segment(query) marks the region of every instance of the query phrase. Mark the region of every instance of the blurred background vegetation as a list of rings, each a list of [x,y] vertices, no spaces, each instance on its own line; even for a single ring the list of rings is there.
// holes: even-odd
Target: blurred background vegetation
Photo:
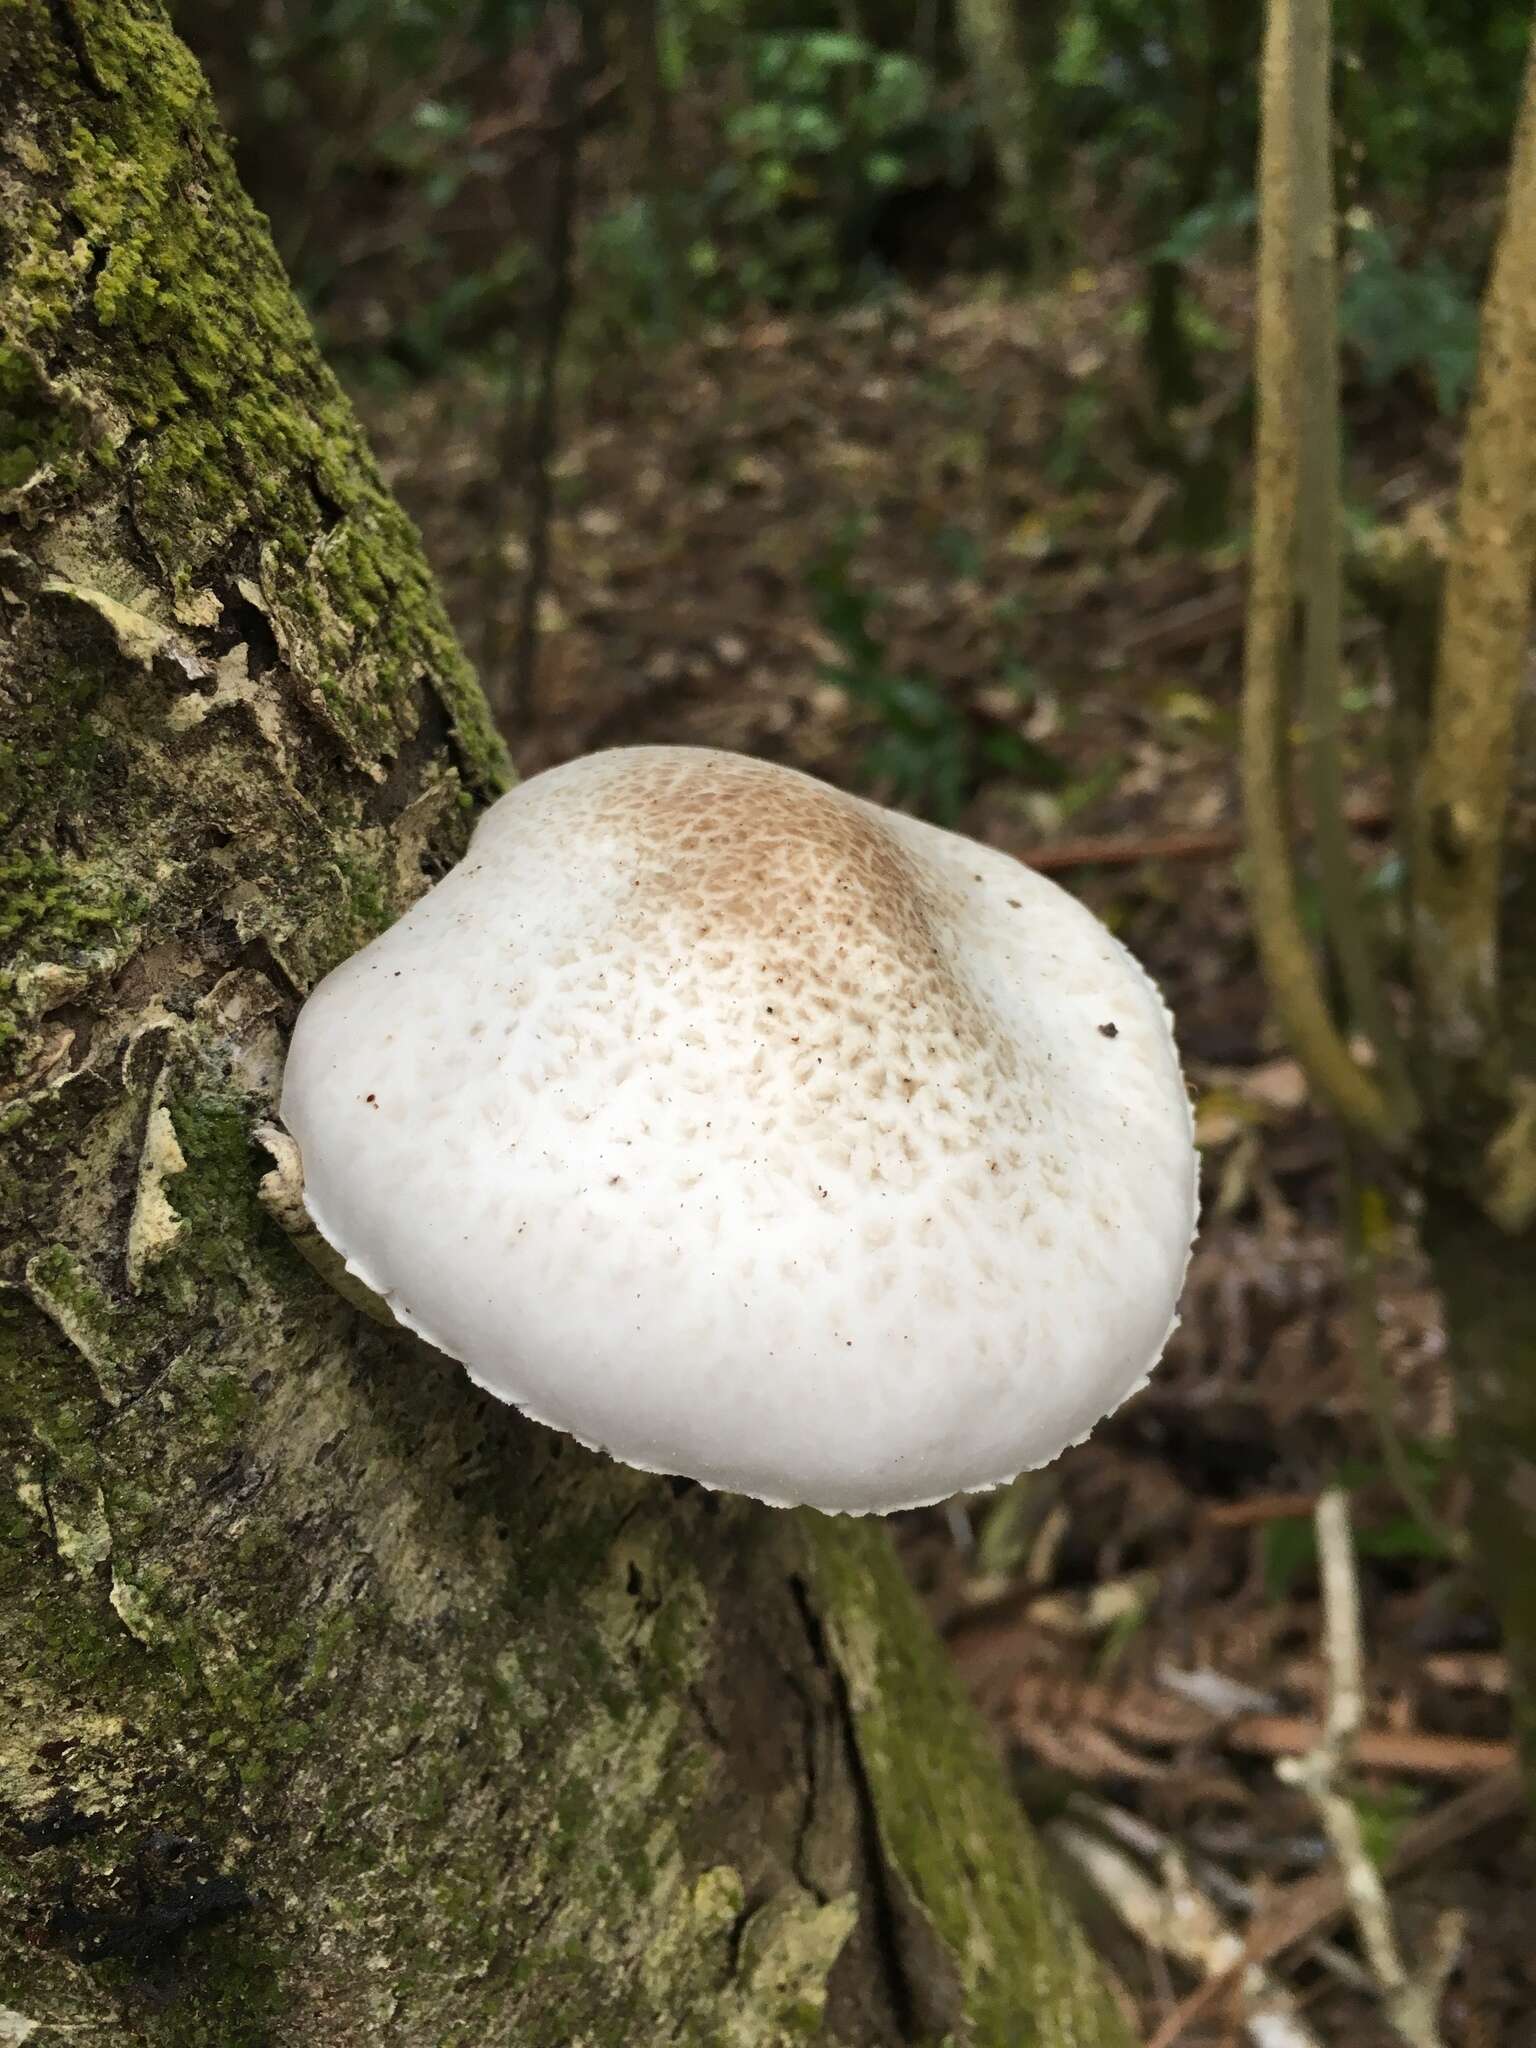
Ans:
[[[555,504],[557,394],[643,375],[669,346],[725,323],[863,312],[899,323],[915,291],[998,302],[1108,280],[1099,360],[1086,372],[1069,362],[1038,461],[1063,491],[1092,491],[1118,460],[1164,484],[1147,538],[1200,548],[1242,537],[1238,488],[1252,427],[1244,278],[1253,242],[1259,12],[1225,0],[928,0],[766,4],[766,0],[639,0],[610,9],[525,0],[200,0],[179,17],[221,95],[246,176],[335,362],[369,405],[455,380],[472,387],[498,456],[476,517],[524,537],[520,594],[478,578],[465,630],[503,707],[528,694]],[[1509,0],[1340,0],[1337,88],[1345,265],[1341,317],[1354,408],[1457,419],[1474,366],[1476,304],[1489,254],[1529,19]],[[867,639],[840,652],[840,678],[865,706],[891,794],[952,821],[989,766],[1020,768],[1020,750],[959,714],[929,679],[880,666]],[[821,534],[803,573],[826,617],[833,561],[855,562],[846,524]],[[981,540],[952,523],[938,550],[958,577]]]
[[[185,0],[180,24],[215,80],[251,188],[433,559],[525,773],[609,743],[660,740],[742,747],[969,831],[1061,877],[1147,961],[1176,1012],[1205,1162],[1206,1209],[1180,1329],[1150,1389],[1057,1465],[998,1498],[904,1519],[904,1553],[1038,1816],[1094,1821],[1165,1880],[1169,1854],[1249,1934],[1289,1926],[1285,1982],[1319,2043],[1395,2038],[1352,1953],[1316,1945],[1334,1917],[1301,1897],[1325,1851],[1310,1807],[1271,1767],[1314,1738],[1326,1703],[1311,1509],[1330,1482],[1351,1491],[1370,1669],[1355,1800],[1413,1946],[1454,1906],[1473,1929],[1443,2008],[1444,2040],[1463,2048],[1529,2039],[1536,1989],[1527,1915],[1536,1869],[1519,1836],[1508,1659],[1486,1579],[1467,1563],[1471,1483],[1457,1456],[1442,1310],[1418,1246],[1421,1195],[1397,1165],[1348,1194],[1337,1131],[1275,1026],[1245,909],[1235,760],[1251,478],[1259,9],[1227,0],[649,0],[591,9],[505,0]],[[1356,549],[1442,530],[1454,500],[1462,429],[1531,23],[1526,0],[1336,0],[1334,90],[1347,521]],[[1432,610],[1351,587],[1342,645],[1343,770],[1353,863],[1399,1009],[1408,984],[1399,691],[1425,669]],[[1172,2027],[1204,1966],[1093,1915],[1151,2040],[1238,2039],[1219,2000]],[[1300,910],[1315,936],[1326,918],[1305,872]]]
[[[242,168],[332,349],[372,375],[411,377],[490,351],[535,293],[547,231],[539,173],[559,126],[574,117],[585,155],[579,238],[588,346],[617,335],[628,348],[687,322],[759,305],[797,308],[875,299],[902,279],[989,270],[1036,275],[1115,252],[1145,270],[1142,318],[1166,396],[1201,389],[1200,355],[1212,342],[1188,297],[1189,271],[1208,253],[1240,247],[1252,221],[1259,13],[1226,0],[1054,0],[1017,10],[1016,50],[1031,188],[1016,213],[988,129],[988,81],[968,59],[963,4],[752,4],[752,0],[685,0],[571,13],[533,0],[263,0],[200,0],[180,21],[213,75],[240,143]],[[1466,388],[1468,313],[1488,246],[1479,182],[1505,162],[1529,14],[1510,0],[1342,0],[1337,24],[1346,201],[1354,247],[1346,324],[1361,375],[1377,383],[1416,369],[1449,409]],[[563,112],[556,71],[574,60],[582,74],[575,116]]]

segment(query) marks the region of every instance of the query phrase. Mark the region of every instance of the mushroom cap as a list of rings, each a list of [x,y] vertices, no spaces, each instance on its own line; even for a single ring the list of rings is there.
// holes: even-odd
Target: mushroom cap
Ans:
[[[1053,1458],[1143,1383],[1170,1335],[1196,1218],[1198,1169],[1188,1100],[1160,993],[1127,950],[1068,894],[1008,856],[770,764],[706,749],[643,747],[597,754],[531,778],[483,816],[464,861],[380,937],[322,981],[301,1011],[286,1070],[281,1114],[300,1146],[313,1223],[403,1323],[458,1360],[491,1394],[623,1461],[769,1501],[850,1512],[888,1511],[995,1485]]]

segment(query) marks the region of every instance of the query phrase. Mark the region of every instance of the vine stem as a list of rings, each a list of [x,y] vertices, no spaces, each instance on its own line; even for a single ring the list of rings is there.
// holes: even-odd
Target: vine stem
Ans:
[[[1375,1049],[1378,1077],[1396,1116],[1405,1123],[1414,1116],[1407,1068],[1364,916],[1345,814],[1342,699],[1343,544],[1335,192],[1333,175],[1331,0],[1294,0],[1294,79],[1290,110],[1294,141],[1294,200],[1290,278],[1299,395],[1296,566],[1299,605],[1300,659],[1315,850],[1325,925],[1349,1015]]]
[[[1248,890],[1261,964],[1284,1029],[1315,1088],[1348,1127],[1396,1150],[1406,1137],[1406,1120],[1375,1077],[1355,1061],[1326,997],[1321,972],[1297,911],[1294,862],[1287,820],[1290,696],[1298,621],[1297,552],[1304,394],[1294,321],[1294,254],[1298,224],[1297,7],[1301,0],[1271,0],[1265,31],[1260,162],[1260,215],[1256,362],[1257,416],[1252,554],[1241,731],[1241,769],[1249,845]]]

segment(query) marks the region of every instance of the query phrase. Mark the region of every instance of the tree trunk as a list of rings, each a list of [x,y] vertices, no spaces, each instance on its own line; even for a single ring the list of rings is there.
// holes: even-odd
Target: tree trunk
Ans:
[[[0,493],[6,782],[4,1055],[8,1063],[0,1266],[0,2039],[46,2048],[93,2038],[225,2048],[607,2043],[1114,2043],[1126,2037],[877,1526],[778,1513],[609,1465],[477,1394],[458,1367],[331,1296],[265,1215],[257,1191],[284,1034],[301,994],[462,851],[472,806],[502,783],[505,762],[406,521],[385,491],[233,173],[199,73],[153,0],[5,0],[0,98]]]
[[[1511,1667],[1529,1798],[1536,1812],[1536,1159],[1536,795],[1531,748],[1536,731],[1526,713],[1536,527],[1529,472],[1536,457],[1536,49],[1529,51],[1502,221],[1481,315],[1478,375],[1464,435],[1462,474],[1444,574],[1442,621],[1408,842],[1419,1071],[1428,1112],[1425,1241],[1445,1306],[1464,1460],[1473,1482],[1472,1525]]]
[[[1421,1044],[1420,1067],[1431,1076],[1439,1116],[1428,1133],[1422,1239],[1442,1301],[1455,1388],[1460,1459],[1471,1485],[1469,1523],[1488,1595],[1499,1620],[1509,1664],[1529,1805],[1536,1815],[1536,1225],[1529,1221],[1529,1190],[1536,1178],[1536,791],[1528,765],[1521,765],[1504,856],[1506,871],[1498,937],[1502,1095],[1481,1086],[1476,1068],[1457,1069],[1442,1050]]]
[[[1513,1240],[1460,1191],[1442,1186],[1430,1190],[1423,1237],[1442,1300],[1455,1371],[1460,1462],[1471,1484],[1470,1523],[1478,1557],[1505,1637],[1530,1802],[1536,1807],[1536,1477],[1536,1231]]]

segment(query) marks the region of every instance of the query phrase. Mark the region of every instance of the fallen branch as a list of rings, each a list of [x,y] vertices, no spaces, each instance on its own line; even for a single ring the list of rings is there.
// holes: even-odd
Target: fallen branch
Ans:
[[[1512,1766],[1492,1774],[1403,1829],[1386,1857],[1383,1871],[1390,1881],[1407,1875],[1488,1828],[1520,1816],[1524,1810],[1523,1784],[1518,1768]],[[1294,1883],[1278,1893],[1248,1927],[1244,1948],[1244,1963],[1267,1964],[1290,1949],[1331,1931],[1350,1911],[1347,1891],[1341,1873],[1330,1869]],[[1147,2048],[1176,2048],[1186,2033],[1237,1981],[1236,1971],[1229,1971],[1224,1979],[1206,1982],[1162,2022]]]
[[[1407,1776],[1440,1777],[1476,1777],[1507,1770],[1517,1755],[1513,1743],[1407,1731],[1362,1730],[1354,1746],[1355,1761],[1368,1768]],[[1245,1753],[1281,1758],[1299,1756],[1317,1747],[1325,1733],[1320,1723],[1297,1716],[1246,1715],[1228,1724],[1221,1734],[1227,1745]]]
[[[1314,1513],[1317,1496],[1312,1493],[1278,1493],[1231,1501],[1210,1501],[1201,1508],[1201,1518],[1208,1526],[1224,1529],[1241,1529],[1268,1524],[1275,1521],[1309,1517]]]
[[[1235,825],[1149,836],[1105,836],[1058,840],[1014,850],[1029,867],[1044,873],[1085,866],[1127,866],[1150,860],[1218,857],[1241,850],[1244,837],[1241,826]],[[1354,829],[1365,831],[1378,830],[1392,823],[1389,806],[1374,799],[1357,799],[1346,805],[1345,818]]]
[[[1147,1863],[1164,1869],[1173,1857],[1182,1869],[1187,1861],[1189,1876],[1221,1908],[1251,1916],[1256,1896],[1252,1887],[1209,1858],[1186,1859],[1177,1842],[1140,1816],[1115,1805],[1075,1791],[1067,1801],[1066,1819],[1078,1819],[1110,1837]],[[1353,1989],[1370,1988],[1370,1979],[1351,1955],[1321,1940],[1312,1942],[1307,1954],[1323,1968]],[[1243,1961],[1253,1962],[1246,1939],[1243,1944]]]
[[[1242,1938],[1226,1923],[1208,1896],[1193,1881],[1181,1858],[1171,1849],[1162,1857],[1161,1884],[1147,1873],[1127,1851],[1080,1822],[1063,1816],[1047,1825],[1049,1839],[1091,1883],[1125,1925],[1145,1943],[1201,1972],[1209,1980],[1235,1981],[1241,1987],[1245,2025],[1255,2048],[1321,2048],[1315,2036],[1304,2026],[1287,1991],[1260,1968],[1244,1962]]]
[[[1223,635],[1238,635],[1243,631],[1246,599],[1242,587],[1236,585],[1202,593],[1172,606],[1141,625],[1130,629],[1121,639],[1120,656],[1173,653],[1208,644]]]
[[[1318,1501],[1316,1521],[1330,1690],[1321,1742],[1302,1756],[1283,1760],[1276,1768],[1281,1779],[1304,1790],[1316,1808],[1340,1869],[1352,1913],[1388,2020],[1406,2048],[1443,2048],[1437,2017],[1444,1989],[1461,1947],[1465,1922],[1459,1914],[1442,1915],[1428,1955],[1418,1967],[1410,1970],[1400,1944],[1383,1876],[1367,1849],[1359,1811],[1344,1787],[1354,1759],[1364,1714],[1364,1661],[1359,1596],[1347,1495],[1332,1487]]]
[[[1519,1769],[1510,1767],[1493,1774],[1405,1828],[1384,1861],[1385,1873],[1390,1880],[1403,1877],[1491,1826],[1520,1816],[1525,1808]],[[1342,1877],[1332,1870],[1302,1880],[1274,1897],[1248,1930],[1247,1950],[1253,1960],[1266,1961],[1335,1925],[1348,1912],[1348,1897]]]

